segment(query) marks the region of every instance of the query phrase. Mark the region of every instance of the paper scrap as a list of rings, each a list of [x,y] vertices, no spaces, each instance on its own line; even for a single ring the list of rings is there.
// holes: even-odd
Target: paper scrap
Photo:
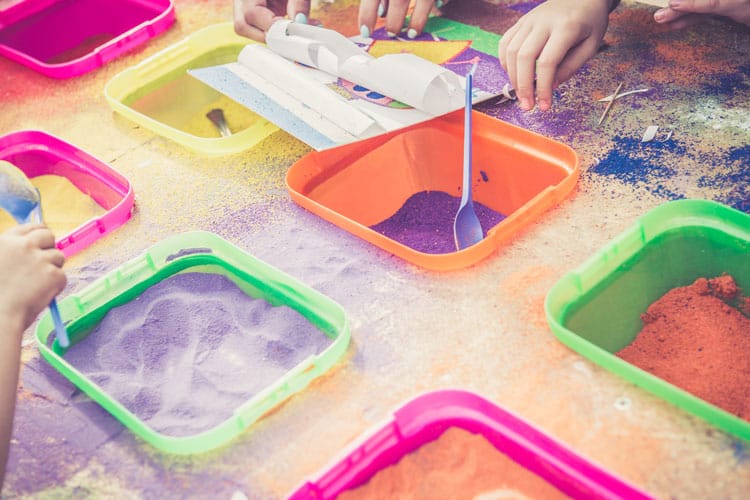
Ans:
[[[659,127],[654,125],[648,126],[643,135],[641,142],[647,142],[652,141],[655,137],[658,131]]]
[[[670,129],[662,139],[656,139],[658,131],[659,127],[654,125],[650,125],[646,130],[643,135],[641,142],[649,142],[655,139],[659,142],[666,142],[672,137],[673,131]]]

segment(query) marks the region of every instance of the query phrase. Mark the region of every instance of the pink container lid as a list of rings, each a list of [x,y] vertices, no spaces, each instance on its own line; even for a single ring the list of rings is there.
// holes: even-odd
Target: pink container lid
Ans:
[[[593,499],[652,499],[649,495],[590,462],[520,418],[474,393],[460,390],[444,390],[424,394],[406,403],[395,412],[393,419],[351,447],[344,456],[315,479],[307,481],[291,494],[290,500],[317,499],[332,499],[345,491],[362,485],[380,470],[398,462],[401,458],[426,443],[438,438],[448,427],[458,427],[483,436],[501,452],[531,472],[544,479],[562,492],[574,498]]]
[[[169,28],[176,18],[172,0],[24,0],[15,2],[0,11],[0,54],[52,78],[67,78],[77,76],[90,71],[142,44]]]
[[[25,173],[30,178],[42,175],[56,175],[65,177],[81,191],[89,196],[107,211],[102,216],[90,219],[69,233],[58,238],[56,246],[68,257],[84,249],[103,236],[125,223],[131,216],[135,198],[131,184],[127,179],[108,165],[85,152],[56,137],[41,131],[18,131],[0,137],[0,160],[9,161]]]

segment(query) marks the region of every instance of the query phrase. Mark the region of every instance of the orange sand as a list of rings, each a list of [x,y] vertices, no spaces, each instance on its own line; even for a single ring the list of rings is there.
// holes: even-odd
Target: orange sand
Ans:
[[[567,497],[543,479],[521,466],[499,451],[484,437],[453,426],[438,438],[424,445],[414,452],[404,457],[397,463],[380,471],[362,486],[339,495],[338,500],[385,499],[427,499],[431,500],[478,499],[559,499]]]
[[[747,303],[732,277],[725,275],[713,279],[699,278],[691,285],[672,289],[649,307],[642,317],[644,326],[632,343],[617,353],[619,357],[741,418],[750,421],[750,319],[736,308],[735,303],[741,308]]]

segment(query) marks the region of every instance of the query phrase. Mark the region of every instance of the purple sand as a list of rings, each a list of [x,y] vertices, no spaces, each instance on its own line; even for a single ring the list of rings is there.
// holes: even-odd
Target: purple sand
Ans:
[[[71,347],[64,358],[156,431],[171,436],[189,436],[208,430],[230,418],[236,409],[304,359],[325,349],[332,341],[296,310],[285,306],[274,307],[264,300],[249,297],[232,281],[220,274],[189,272],[172,276],[152,286],[134,300],[111,310],[86,338]]]
[[[422,191],[411,196],[394,215],[380,223],[370,228],[417,251],[432,254],[442,254],[451,253],[456,251],[453,229],[453,225],[456,213],[460,205],[460,198],[438,191]],[[483,229],[483,234],[486,238],[487,231],[503,220],[505,216],[474,201],[474,208]]]

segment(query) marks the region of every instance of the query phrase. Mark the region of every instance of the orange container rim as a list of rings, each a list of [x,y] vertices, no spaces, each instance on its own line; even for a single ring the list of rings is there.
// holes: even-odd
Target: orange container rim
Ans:
[[[436,271],[446,271],[466,268],[486,258],[544,212],[564,199],[573,189],[579,176],[579,160],[575,150],[564,144],[473,110],[474,173],[476,177],[477,151],[484,147],[486,157],[493,158],[505,151],[524,158],[532,158],[538,165],[555,172],[556,177],[538,189],[529,191],[522,203],[507,213],[498,210],[505,218],[487,231],[487,237],[472,247],[450,253],[434,254],[419,251],[374,230],[367,224],[342,212],[349,210],[350,204],[340,211],[321,200],[316,191],[322,191],[321,186],[336,185],[337,178],[355,179],[345,171],[356,168],[373,170],[371,176],[357,182],[381,185],[377,195],[387,199],[400,189],[389,176],[388,172],[404,175],[401,169],[408,169],[414,166],[415,159],[408,154],[390,158],[374,170],[370,166],[361,167],[376,152],[403,138],[420,134],[424,135],[418,152],[436,155],[430,169],[449,160],[441,156],[443,147],[463,128],[463,111],[459,110],[435,119],[383,135],[324,151],[310,153],[295,163],[287,172],[286,182],[291,198],[299,205],[326,220],[375,245],[417,266]],[[339,190],[361,203],[358,192],[347,186]],[[461,176],[461,161],[449,167]],[[441,178],[438,183],[442,186],[452,186],[451,182]],[[474,187],[475,203],[481,194],[481,184],[479,194]],[[336,201],[344,207],[345,201]],[[397,202],[403,204],[404,198]]]

